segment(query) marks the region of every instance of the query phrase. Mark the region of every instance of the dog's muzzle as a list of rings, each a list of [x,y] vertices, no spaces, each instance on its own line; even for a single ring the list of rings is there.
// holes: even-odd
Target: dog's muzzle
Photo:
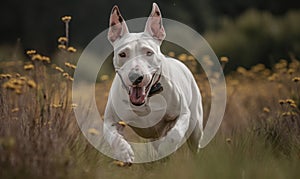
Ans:
[[[136,76],[139,74],[131,74],[131,80],[129,75],[129,78],[131,82],[132,82],[134,86],[127,86],[124,81],[121,74],[120,74],[118,70],[116,70],[116,72],[120,78],[123,86],[127,92],[129,96],[131,103],[136,106],[140,106],[144,104],[146,100],[146,97],[150,97],[163,91],[163,88],[160,82],[159,82],[161,75],[160,69],[153,74],[151,79],[149,83],[145,86],[141,87],[136,84],[138,84],[143,80],[143,76],[142,75]]]

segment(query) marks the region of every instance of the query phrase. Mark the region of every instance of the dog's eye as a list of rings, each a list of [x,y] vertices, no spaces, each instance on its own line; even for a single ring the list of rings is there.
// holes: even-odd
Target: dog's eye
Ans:
[[[148,56],[152,56],[153,54],[153,52],[151,51],[147,51],[146,55]]]
[[[125,52],[121,52],[119,55],[118,53],[119,57],[124,58],[126,57],[126,53]]]

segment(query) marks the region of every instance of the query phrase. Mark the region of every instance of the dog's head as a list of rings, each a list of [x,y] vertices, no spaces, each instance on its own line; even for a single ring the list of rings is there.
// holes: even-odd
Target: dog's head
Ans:
[[[162,23],[161,13],[156,3],[153,3],[152,11],[147,21],[144,32],[138,33],[129,33],[125,20],[123,19],[117,6],[113,7],[110,18],[109,27],[108,38],[114,48],[114,54],[113,61],[115,69],[119,76],[119,77],[128,93],[131,104],[138,106],[145,104],[149,95],[151,95],[151,91],[157,90],[157,81],[159,80],[161,63],[163,56],[160,51],[160,45],[165,37],[165,32]]]

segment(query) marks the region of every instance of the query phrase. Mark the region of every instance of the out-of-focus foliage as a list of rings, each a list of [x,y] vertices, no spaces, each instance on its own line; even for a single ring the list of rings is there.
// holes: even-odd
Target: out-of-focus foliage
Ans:
[[[235,20],[228,18],[223,18],[221,28],[216,31],[209,31],[205,33],[205,37],[213,48],[217,55],[228,56],[238,63],[231,64],[231,67],[236,67],[237,64],[249,67],[259,62],[269,65],[273,63],[280,58],[287,58],[291,55],[300,55],[300,26],[299,22],[300,16],[300,11],[292,11],[281,17],[277,17],[267,12],[260,12],[256,10],[249,10]]]
[[[68,0],[62,1],[56,0],[48,1],[30,0],[24,1],[10,0],[1,2],[0,11],[1,24],[0,33],[0,44],[7,43],[14,44],[17,38],[21,38],[22,42],[25,47],[38,48],[47,52],[56,48],[53,41],[59,34],[60,23],[56,20],[64,15],[71,15],[77,20],[72,22],[71,27],[73,33],[71,39],[76,39],[75,45],[84,46],[96,35],[103,30],[107,28],[109,15],[113,5],[118,5],[125,19],[130,19],[138,17],[148,16],[153,2],[158,3],[164,17],[180,21],[196,29],[197,31],[202,32],[206,29],[217,26],[219,18],[225,15],[235,18],[249,8],[254,8],[262,10],[266,10],[272,13],[283,14],[289,10],[299,8],[300,4],[292,0],[261,1],[255,0],[247,0],[243,1],[235,0],[222,1],[214,0],[187,0],[183,1],[179,0],[174,0],[170,1],[164,0],[142,0],[144,1],[132,0],[121,1],[115,0],[91,0],[87,1],[73,0]],[[43,37],[48,35],[49,39],[43,39]]]

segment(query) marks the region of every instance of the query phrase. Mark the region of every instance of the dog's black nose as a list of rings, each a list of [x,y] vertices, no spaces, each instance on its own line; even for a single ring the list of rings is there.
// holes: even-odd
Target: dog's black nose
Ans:
[[[141,74],[133,71],[131,72],[130,72],[128,76],[130,81],[134,84],[132,85],[136,85],[142,82],[144,76]]]

